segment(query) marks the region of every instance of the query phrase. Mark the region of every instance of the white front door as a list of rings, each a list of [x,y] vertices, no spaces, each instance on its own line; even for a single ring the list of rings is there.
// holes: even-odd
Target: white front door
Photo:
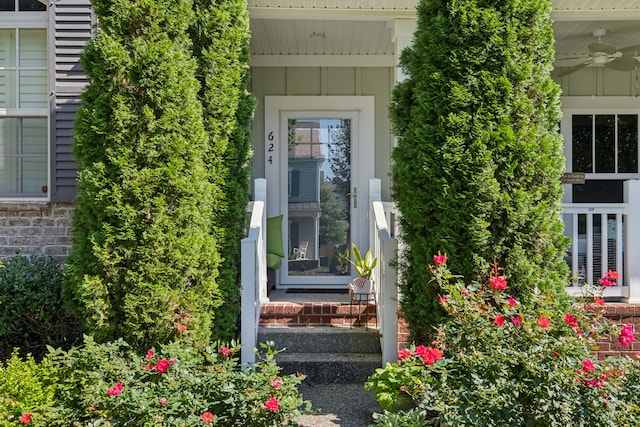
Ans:
[[[367,252],[369,241],[368,215],[368,180],[374,177],[374,97],[336,96],[298,96],[294,97],[266,96],[265,101],[265,173],[267,181],[267,213],[269,217],[283,215],[283,237],[285,257],[277,275],[278,287],[344,288],[354,275],[343,257],[345,251],[354,241],[362,251]]]

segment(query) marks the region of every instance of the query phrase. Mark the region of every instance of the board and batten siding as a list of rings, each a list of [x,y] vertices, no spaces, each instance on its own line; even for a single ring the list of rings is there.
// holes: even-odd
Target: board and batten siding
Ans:
[[[73,123],[80,104],[80,95],[88,81],[80,65],[80,56],[84,47],[94,34],[96,20],[89,0],[55,0],[50,7],[50,49],[54,49],[50,56],[54,61],[50,78],[50,100],[51,116],[50,120],[51,160],[51,202],[71,203],[76,195],[77,166],[72,154],[73,134]]]
[[[391,92],[394,85],[394,68],[390,67],[252,67],[251,72],[250,90],[258,100],[252,129],[254,143],[253,176],[257,178],[265,176],[265,137],[264,133],[265,119],[264,102],[265,96],[375,96],[375,162],[373,166],[376,177],[382,179],[382,200],[391,200],[389,175],[391,164],[391,153],[393,146],[388,108],[391,101]],[[313,110],[311,104],[308,109]]]

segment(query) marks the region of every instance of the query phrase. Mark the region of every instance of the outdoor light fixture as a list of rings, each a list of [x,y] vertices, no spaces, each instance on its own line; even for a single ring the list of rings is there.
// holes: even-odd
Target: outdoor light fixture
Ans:
[[[314,32],[310,34],[309,37],[314,40],[321,40],[327,38],[326,33],[323,32],[323,33]]]

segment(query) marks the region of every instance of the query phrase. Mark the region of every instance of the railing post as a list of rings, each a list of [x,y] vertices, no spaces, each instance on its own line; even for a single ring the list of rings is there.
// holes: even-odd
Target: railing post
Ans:
[[[241,282],[242,286],[241,299],[241,364],[245,367],[256,361],[256,356],[253,350],[257,345],[256,333],[257,327],[254,314],[256,310],[255,290],[256,272],[257,268],[255,255],[257,247],[257,242],[249,237],[241,240]]]
[[[629,180],[624,182],[624,201],[627,205],[627,220],[625,223],[626,230],[625,243],[625,256],[624,265],[626,278],[626,282],[629,287],[629,292],[628,297],[624,300],[628,303],[640,303],[640,180]]]
[[[376,277],[378,281],[377,316],[379,313],[381,329],[380,333],[383,365],[387,362],[397,362],[397,340],[398,330],[397,309],[398,303],[396,282],[397,276],[395,268],[391,264],[396,255],[398,246],[397,240],[390,237],[389,229],[381,198],[381,179],[371,179],[369,183],[369,190],[371,213],[371,225],[370,244],[375,249],[378,260],[378,265]]]
[[[257,337],[261,303],[266,296],[266,277],[265,246],[264,242],[266,231],[266,179],[255,179],[255,198],[250,220],[248,236],[241,241],[241,284],[242,288],[241,295],[241,365],[246,368],[256,361],[254,350],[257,346]]]

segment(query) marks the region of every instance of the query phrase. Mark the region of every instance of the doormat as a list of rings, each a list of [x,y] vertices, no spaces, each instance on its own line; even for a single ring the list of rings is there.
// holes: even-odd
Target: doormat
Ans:
[[[299,293],[320,294],[348,294],[348,289],[287,289],[286,293]]]

